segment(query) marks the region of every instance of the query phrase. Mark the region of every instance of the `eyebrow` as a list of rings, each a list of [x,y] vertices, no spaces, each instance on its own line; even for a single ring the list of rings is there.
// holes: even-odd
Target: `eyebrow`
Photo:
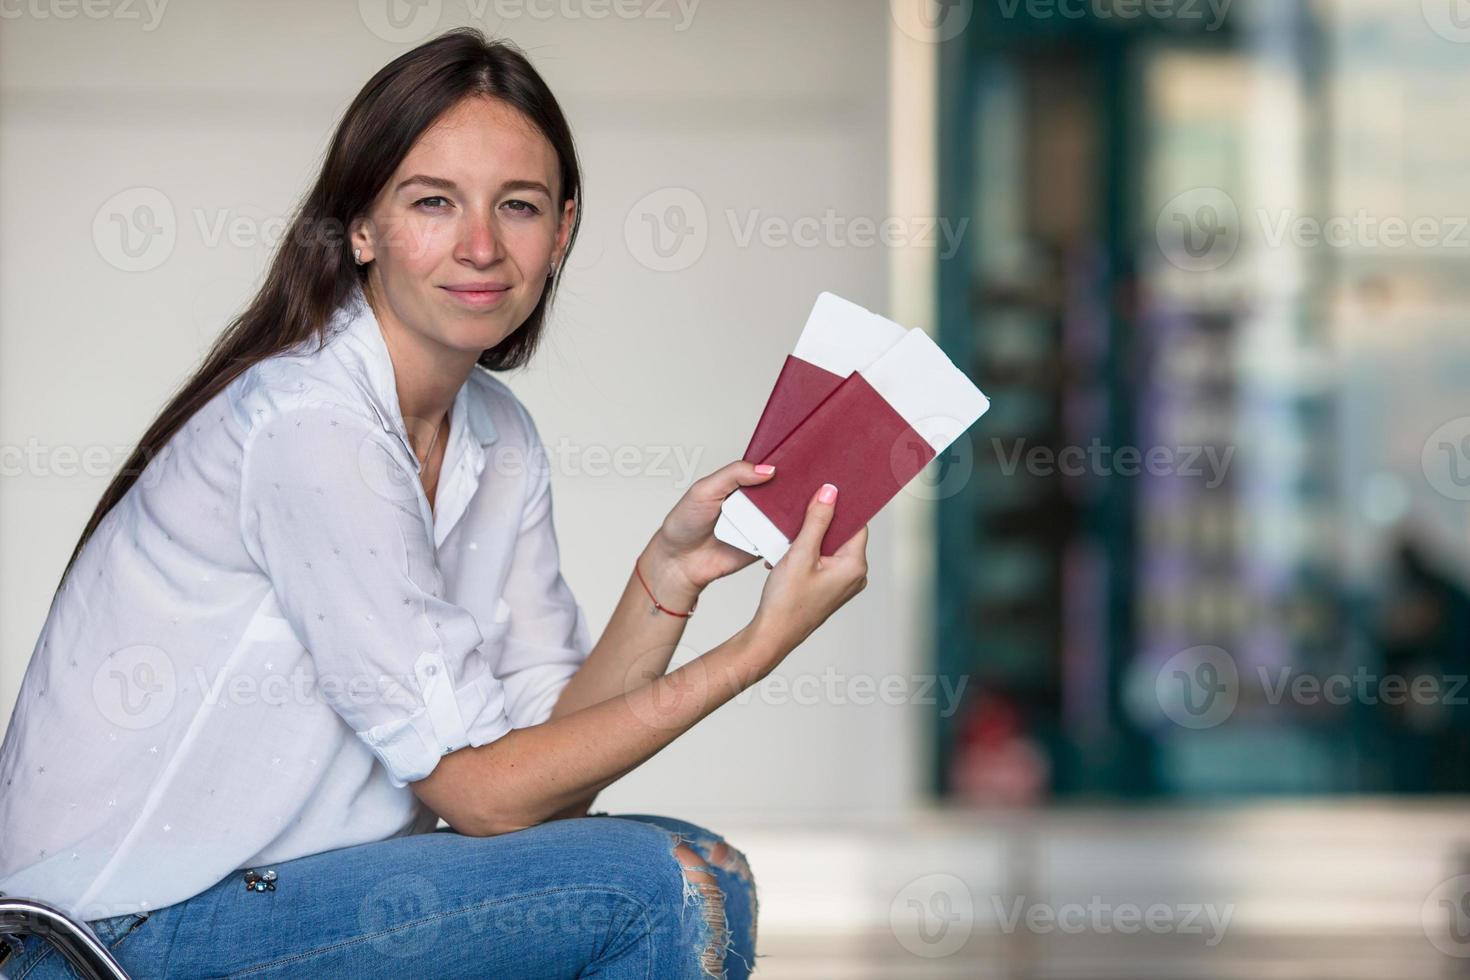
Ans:
[[[458,186],[454,181],[444,178],[420,174],[415,174],[399,182],[394,189],[395,193],[411,184],[420,184],[431,188],[450,191],[458,191]],[[537,191],[551,197],[549,188],[540,181],[520,179],[508,181],[501,185],[501,191],[511,191],[526,190]]]

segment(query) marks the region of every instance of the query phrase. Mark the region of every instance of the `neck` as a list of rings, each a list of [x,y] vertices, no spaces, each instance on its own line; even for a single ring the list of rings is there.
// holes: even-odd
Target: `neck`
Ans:
[[[461,350],[444,345],[426,334],[404,327],[390,310],[368,296],[392,362],[399,407],[410,442],[421,459],[436,445],[435,438],[452,407],[456,395],[476,363],[480,352]]]

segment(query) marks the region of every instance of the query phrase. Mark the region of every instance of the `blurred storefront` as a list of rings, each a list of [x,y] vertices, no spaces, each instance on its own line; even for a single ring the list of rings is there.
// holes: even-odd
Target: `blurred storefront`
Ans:
[[[940,265],[940,339],[992,397],[994,410],[938,468],[940,672],[972,677],[963,711],[939,721],[935,790],[952,802],[1022,804],[1058,799],[1463,791],[1470,786],[1470,592],[1465,571],[1470,470],[1470,334],[1459,321],[1470,307],[1463,267],[1470,244],[1455,176],[1470,147],[1460,128],[1470,50],[1454,25],[1389,2],[1273,0],[1224,4],[1018,3],[976,5],[968,29],[941,53],[941,212],[973,223],[957,255]],[[974,476],[944,484],[948,465]]]

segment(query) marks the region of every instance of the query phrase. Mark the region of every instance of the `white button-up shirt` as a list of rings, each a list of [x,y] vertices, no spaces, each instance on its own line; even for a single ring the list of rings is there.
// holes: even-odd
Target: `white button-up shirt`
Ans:
[[[333,317],[325,346],[310,342],[254,365],[208,402],[176,433],[97,528],[56,594],[28,666],[0,754],[0,892],[46,900],[86,920],[160,908],[197,895],[236,870],[432,829],[438,821],[406,784],[429,775],[443,754],[543,722],[592,645],[584,613],[561,574],[544,446],[526,409],[502,381],[476,366],[455,397],[434,508],[429,505],[399,409],[393,366],[378,325],[359,288]]]

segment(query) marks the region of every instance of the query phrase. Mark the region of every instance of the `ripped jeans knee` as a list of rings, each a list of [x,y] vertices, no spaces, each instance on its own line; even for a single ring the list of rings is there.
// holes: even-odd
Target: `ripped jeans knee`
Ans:
[[[637,819],[660,826],[671,834],[671,856],[679,864],[683,877],[683,905],[700,911],[704,926],[701,940],[694,951],[704,975],[721,980],[745,980],[754,969],[759,905],[755,882],[745,855],[721,838],[687,822],[659,816],[618,814],[624,819]],[[590,816],[613,816],[603,812],[593,812]]]

